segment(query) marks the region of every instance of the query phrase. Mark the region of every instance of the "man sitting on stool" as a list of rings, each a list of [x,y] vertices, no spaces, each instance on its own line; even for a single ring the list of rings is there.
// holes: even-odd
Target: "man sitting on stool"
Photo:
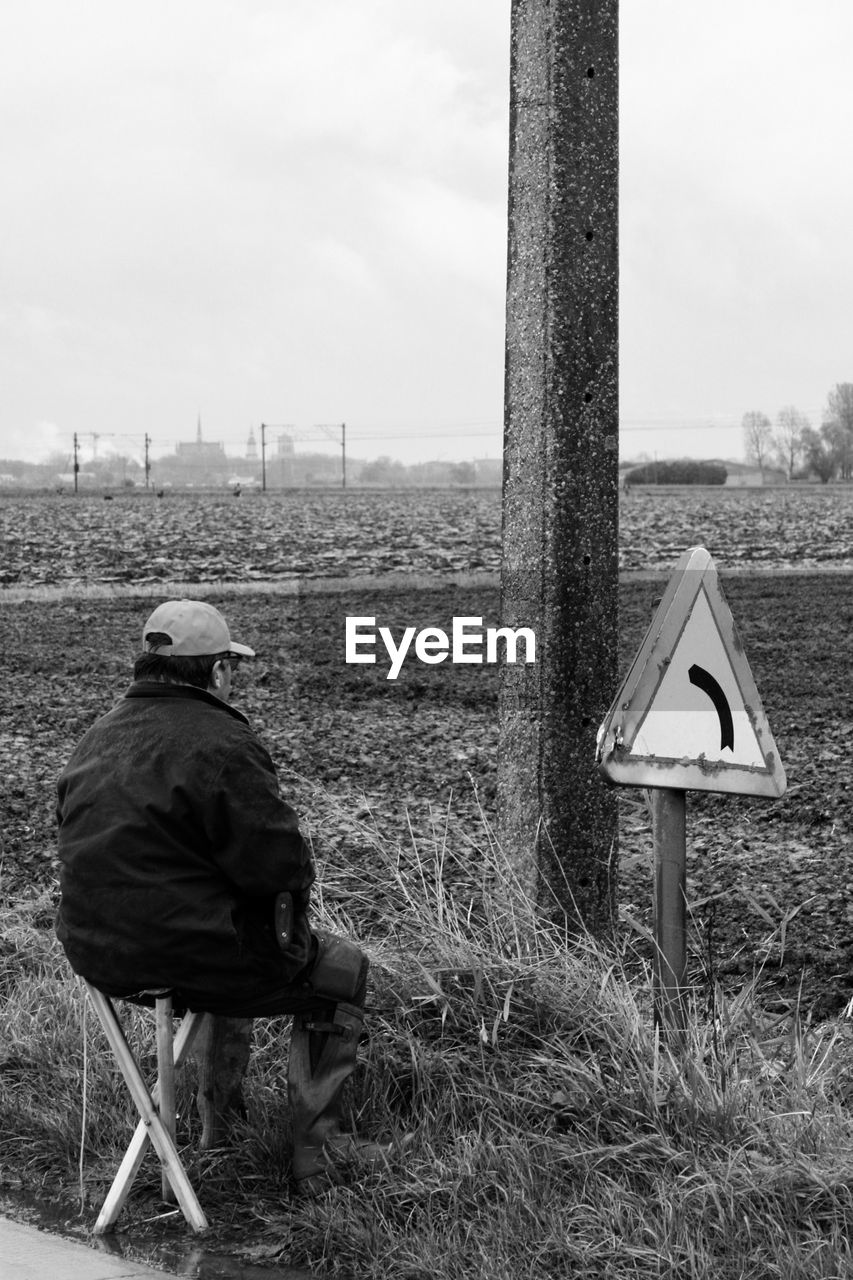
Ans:
[[[340,1130],[341,1093],[353,1070],[363,1021],[368,962],[355,944],[311,927],[308,912],[315,867],[292,808],[281,797],[273,762],[244,716],[229,705],[233,675],[241,659],[255,656],[250,647],[232,642],[224,616],[209,604],[184,599],[161,604],[147,620],[132,684],[122,700],[85,733],[57,782],[61,900],[56,930],[73,970],[108,995],[128,998],[157,988],[172,988],[178,1005],[215,1014],[211,1053],[229,1053],[221,1028],[245,1026],[256,1016],[293,1014],[288,1070],[288,1096],[292,1111],[294,1179],[299,1192],[313,1194],[350,1158],[380,1164],[391,1148],[349,1137]]]

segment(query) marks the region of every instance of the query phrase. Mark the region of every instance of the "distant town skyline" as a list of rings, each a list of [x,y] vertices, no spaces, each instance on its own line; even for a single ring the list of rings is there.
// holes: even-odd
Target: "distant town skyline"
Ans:
[[[150,459],[154,460],[172,456],[196,443],[220,448],[228,458],[261,460],[261,427],[248,426],[242,440],[236,432],[214,438],[205,433],[201,419],[197,418],[195,428],[182,438],[166,441],[148,437]],[[143,462],[145,448],[145,432],[141,438],[118,432],[76,432],[79,463],[114,457]],[[266,438],[266,457],[272,457],[277,451],[279,437],[286,435],[296,453],[324,455],[339,458],[341,451],[340,439],[311,427],[301,429],[294,423],[286,427],[270,428]],[[726,456],[712,451],[715,436],[712,431],[703,432],[702,438],[709,448],[670,454],[663,449],[624,451],[631,437],[620,437],[620,464],[687,457],[716,459],[743,462],[745,458],[742,429],[738,423],[736,433],[741,446]],[[441,451],[433,437],[425,435],[419,456],[407,458],[410,464],[443,461],[499,461],[502,455],[500,444],[491,450],[464,449],[464,443],[480,437],[454,437],[455,448],[451,457]],[[365,438],[350,432],[347,451],[349,457],[364,462],[388,457],[396,461],[407,462],[389,448],[377,447],[371,451],[369,444],[384,445],[398,438],[392,435]],[[66,441],[58,440],[56,446],[39,456],[8,456],[9,461],[40,463],[63,458],[73,461],[74,436]],[[428,451],[431,442],[435,451]]]

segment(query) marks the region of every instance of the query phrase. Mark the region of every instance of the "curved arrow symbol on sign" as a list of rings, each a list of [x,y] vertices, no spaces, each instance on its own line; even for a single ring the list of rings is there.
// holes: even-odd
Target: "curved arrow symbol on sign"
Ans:
[[[726,746],[734,750],[734,729],[732,713],[725,692],[713,675],[697,664],[693,664],[688,671],[689,682],[707,694],[713,703],[718,715],[720,723],[721,741],[720,746],[722,750]]]

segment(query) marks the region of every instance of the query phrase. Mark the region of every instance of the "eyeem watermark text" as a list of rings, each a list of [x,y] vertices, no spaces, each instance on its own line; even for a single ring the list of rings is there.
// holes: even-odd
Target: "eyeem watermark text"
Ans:
[[[388,627],[375,628],[375,617],[360,617],[346,616],[346,663],[376,663],[377,633],[384,645],[391,663],[386,679],[396,680],[414,640],[414,654],[422,663],[439,664],[449,657],[452,663],[498,663],[498,643],[503,642],[506,662],[513,663],[519,661],[519,646],[523,646],[524,662],[535,663],[536,636],[531,628],[482,627],[482,617],[453,617],[450,636],[442,628],[430,627],[417,631],[414,626],[406,627],[398,645]]]

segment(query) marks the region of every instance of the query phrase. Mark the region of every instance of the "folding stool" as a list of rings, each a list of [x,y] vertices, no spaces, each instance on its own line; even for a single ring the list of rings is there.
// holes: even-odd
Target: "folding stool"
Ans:
[[[140,1120],[103,1205],[94,1228],[95,1235],[105,1233],[113,1227],[140,1167],[149,1139],[155,1149],[162,1165],[163,1199],[169,1199],[171,1190],[190,1226],[197,1234],[206,1231],[209,1225],[175,1147],[175,1071],[181,1067],[188,1055],[205,1014],[194,1011],[186,1013],[175,1036],[172,1021],[172,991],[141,992],[154,997],[157,1040],[158,1079],[150,1092],[129,1046],[111,999],[88,982],[84,982],[88,996],[97,1014],[140,1116]]]

